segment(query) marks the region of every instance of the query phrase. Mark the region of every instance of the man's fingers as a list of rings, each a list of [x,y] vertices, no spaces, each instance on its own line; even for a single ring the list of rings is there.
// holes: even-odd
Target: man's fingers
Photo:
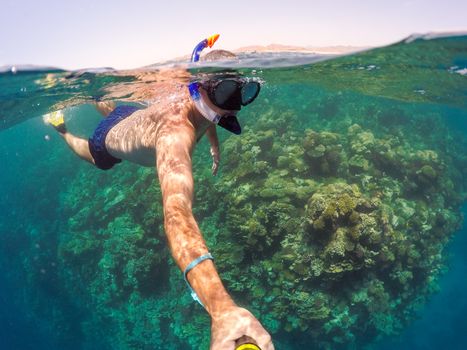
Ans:
[[[261,349],[262,350],[274,350],[274,346],[272,342],[272,340],[269,334],[268,334],[259,337],[258,336],[256,340],[258,345]]]
[[[218,163],[214,162],[212,166],[212,174],[215,176],[217,174],[218,168]]]
[[[270,342],[258,342],[258,346],[259,346],[261,350],[274,350],[274,346],[272,342],[273,341],[268,341]]]

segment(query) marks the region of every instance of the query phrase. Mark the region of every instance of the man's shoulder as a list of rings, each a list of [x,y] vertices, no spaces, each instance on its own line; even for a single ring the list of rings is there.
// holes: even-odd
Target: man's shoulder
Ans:
[[[191,97],[185,91],[181,91],[178,89],[166,89],[153,99],[148,102],[148,107],[144,110],[144,114],[152,116],[157,121],[177,119],[186,119],[192,105]]]

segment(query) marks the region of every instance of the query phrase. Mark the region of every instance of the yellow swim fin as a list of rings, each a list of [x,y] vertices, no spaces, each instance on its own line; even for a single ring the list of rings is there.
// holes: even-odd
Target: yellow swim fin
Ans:
[[[46,124],[50,124],[58,131],[62,133],[66,132],[65,124],[64,120],[64,116],[63,111],[60,110],[47,114],[43,116],[43,119]]]

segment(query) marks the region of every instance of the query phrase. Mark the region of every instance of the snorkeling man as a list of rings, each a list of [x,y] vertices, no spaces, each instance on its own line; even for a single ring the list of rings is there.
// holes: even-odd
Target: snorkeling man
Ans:
[[[204,306],[211,317],[211,350],[233,350],[238,339],[245,336],[251,337],[262,350],[274,350],[271,337],[256,318],[247,310],[236,305],[222,283],[192,211],[193,190],[192,153],[197,141],[206,133],[210,144],[213,161],[212,172],[216,174],[219,162],[219,144],[216,132],[216,124],[236,134],[240,134],[241,128],[236,116],[237,112],[256,98],[260,89],[260,83],[240,77],[224,76],[222,78],[190,83],[189,87],[179,82],[167,82],[157,90],[158,101],[145,109],[129,106],[119,106],[112,110],[109,105],[97,104],[98,110],[108,117],[102,120],[89,140],[77,137],[68,132],[63,121],[63,115],[57,115],[49,121],[78,156],[101,169],[109,169],[124,159],[144,166],[156,166],[162,192],[164,213],[164,226],[172,254],[183,274],[194,299]],[[212,47],[219,35],[215,35],[197,44],[192,55],[192,62],[198,61],[200,53],[205,47]]]

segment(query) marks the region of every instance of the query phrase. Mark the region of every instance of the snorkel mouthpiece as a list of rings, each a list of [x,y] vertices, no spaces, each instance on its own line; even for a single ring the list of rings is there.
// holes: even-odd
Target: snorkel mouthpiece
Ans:
[[[221,116],[219,115],[209,107],[203,99],[199,91],[198,83],[194,82],[189,84],[188,88],[193,101],[196,107],[201,114],[207,119],[216,124],[218,124],[220,119],[221,119]]]

